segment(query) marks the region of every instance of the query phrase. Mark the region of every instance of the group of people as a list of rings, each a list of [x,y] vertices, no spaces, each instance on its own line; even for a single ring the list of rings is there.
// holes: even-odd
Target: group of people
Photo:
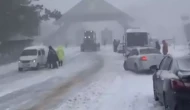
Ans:
[[[165,56],[166,55],[168,54],[168,45],[166,41],[164,39],[162,42],[162,45],[163,43],[162,52]],[[159,41],[156,41],[156,50],[157,48],[160,52],[161,47]]]
[[[113,48],[114,52],[117,52],[117,48],[120,43],[120,40],[118,40],[114,39],[113,44]]]
[[[64,53],[63,47],[61,46],[58,47],[56,51],[54,50],[52,46],[49,46],[49,50],[47,60],[47,64],[48,68],[54,68],[52,69],[57,68],[58,68],[58,67],[63,65]]]

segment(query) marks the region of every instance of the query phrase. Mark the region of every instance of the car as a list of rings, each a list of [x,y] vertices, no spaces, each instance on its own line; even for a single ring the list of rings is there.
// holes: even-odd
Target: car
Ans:
[[[186,56],[174,57],[170,55],[166,55],[162,60],[159,66],[155,65],[153,65],[149,68],[154,72],[152,79],[153,79],[153,85],[154,99],[164,105],[165,110],[190,110],[190,56]]]
[[[128,71],[126,70],[131,70],[136,72],[137,73],[145,71],[149,71],[150,67],[150,66],[155,65],[159,65],[160,61],[162,60],[163,56],[160,51],[152,47],[134,47],[127,55],[123,65],[125,70]]]
[[[34,69],[36,70],[40,68],[40,66],[46,66],[47,62],[48,51],[48,47],[44,46],[31,46],[26,48],[22,51],[22,52],[19,59],[18,66],[18,71],[23,71],[25,69]]]

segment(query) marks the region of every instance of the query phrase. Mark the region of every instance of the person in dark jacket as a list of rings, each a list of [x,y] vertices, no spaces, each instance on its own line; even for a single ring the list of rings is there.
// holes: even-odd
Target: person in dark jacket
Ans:
[[[158,40],[157,42],[156,40],[156,50],[157,48],[160,52],[161,47]]]
[[[113,49],[115,53],[117,51],[116,47],[117,43],[116,39],[114,39],[113,44]]]
[[[162,41],[163,45],[163,50],[162,50],[164,55],[167,55],[168,53],[168,45],[166,41],[164,40]]]
[[[47,59],[49,67],[52,68],[50,67],[57,68],[58,68],[58,64],[56,63],[59,61],[56,51],[51,47],[53,46],[49,46],[49,50]]]

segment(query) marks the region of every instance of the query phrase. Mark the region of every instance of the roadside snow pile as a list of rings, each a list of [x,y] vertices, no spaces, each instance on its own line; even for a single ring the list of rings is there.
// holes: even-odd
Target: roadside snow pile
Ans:
[[[17,68],[17,62],[13,62],[15,63],[11,63],[6,65],[0,66],[0,72],[1,70],[0,75],[1,75],[15,71],[17,71],[18,66]]]
[[[101,104],[95,109],[91,109],[94,110],[162,110],[162,108],[158,103],[154,101],[152,86],[152,81],[151,76],[143,75],[145,76],[139,75],[135,75],[134,73],[128,72],[127,74],[121,77],[117,77],[112,85],[112,87],[106,91],[106,96],[105,94],[103,98],[102,96]]]
[[[170,54],[176,57],[181,56],[188,55],[189,54],[189,50],[187,46],[185,45],[177,45],[174,47],[175,46],[171,46],[168,48],[169,54]]]

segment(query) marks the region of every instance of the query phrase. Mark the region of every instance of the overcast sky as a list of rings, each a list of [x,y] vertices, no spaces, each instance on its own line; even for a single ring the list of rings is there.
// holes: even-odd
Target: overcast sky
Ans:
[[[190,0],[105,0],[112,4],[116,7],[124,11],[129,14],[137,20],[134,24],[134,25],[145,28],[153,34],[153,36],[159,37],[160,39],[167,38],[165,37],[170,38],[174,36],[178,39],[178,41],[182,42],[185,40],[184,35],[182,28],[182,22],[180,18],[181,15],[190,15]],[[40,2],[45,6],[50,9],[57,9],[61,11],[63,13],[65,12],[78,3],[81,0],[41,0]]]

